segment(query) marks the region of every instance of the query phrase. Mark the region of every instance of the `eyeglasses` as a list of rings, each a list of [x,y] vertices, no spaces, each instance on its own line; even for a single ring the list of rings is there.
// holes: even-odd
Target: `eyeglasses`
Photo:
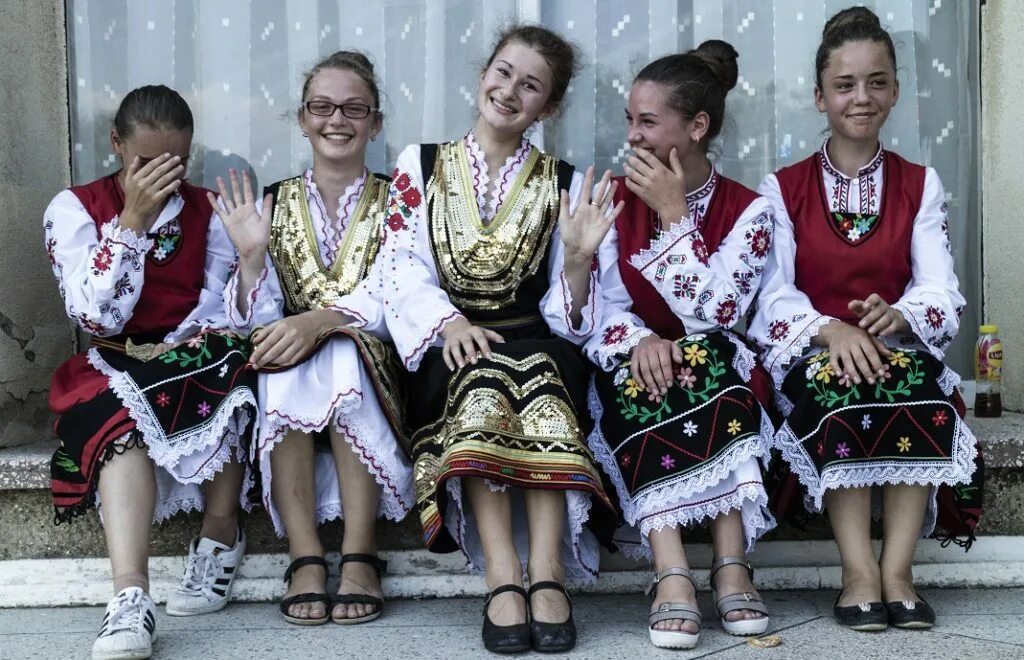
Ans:
[[[363,119],[367,117],[372,113],[377,111],[377,109],[367,105],[359,103],[355,103],[335,104],[329,101],[318,100],[314,101],[309,101],[304,104],[305,109],[312,115],[323,117],[329,117],[333,115],[336,109],[340,109],[343,116],[350,119]]]

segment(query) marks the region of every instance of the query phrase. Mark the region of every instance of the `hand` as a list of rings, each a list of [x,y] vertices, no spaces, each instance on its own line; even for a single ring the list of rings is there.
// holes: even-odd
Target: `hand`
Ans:
[[[243,262],[257,262],[261,269],[269,243],[271,221],[273,209],[272,195],[268,194],[264,198],[261,212],[257,212],[250,177],[247,170],[242,171],[242,182],[240,187],[235,169],[229,169],[232,194],[229,196],[222,178],[217,176],[217,183],[220,194],[219,200],[210,193],[206,194],[214,210],[220,218],[231,241]]]
[[[590,197],[593,186],[594,168],[589,166],[586,173],[579,203],[574,213],[570,213],[569,197],[566,191],[561,191],[560,201],[559,226],[561,238],[565,248],[565,261],[584,263],[589,267],[600,244],[625,204],[622,200],[609,212],[618,182],[611,181],[611,171],[607,170],[601,178],[593,199]]]
[[[673,383],[676,365],[682,365],[684,357],[681,348],[674,342],[664,339],[652,334],[643,338],[633,349],[631,353],[631,370],[633,379],[650,393],[650,398],[658,401],[666,394]]]
[[[651,153],[641,150],[634,151],[627,159],[624,169],[626,174],[626,185],[629,190],[641,198],[648,206],[659,214],[663,229],[668,229],[682,218],[690,215],[686,199],[686,182],[684,170],[677,154],[677,149],[673,147],[669,154],[669,162],[667,166]]]
[[[464,367],[467,361],[475,365],[481,356],[490,358],[492,354],[488,342],[505,343],[503,337],[492,330],[472,325],[465,317],[458,317],[446,325],[440,334],[446,340],[443,349],[443,359],[450,370]]]
[[[840,379],[845,373],[856,384],[860,384],[863,379],[870,384],[874,384],[876,376],[881,376],[884,372],[883,357],[887,357],[891,354],[887,347],[863,329],[834,319],[820,330],[819,335],[823,341],[827,342],[832,370]]]
[[[865,301],[853,300],[848,304],[848,308],[859,316],[860,320],[858,326],[874,336],[887,336],[893,334],[910,332],[910,327],[904,315],[898,310],[893,308],[876,293],[872,293]]]
[[[271,364],[284,367],[290,366],[309,353],[322,333],[344,324],[344,318],[330,310],[317,310],[283,318],[253,332],[251,340],[255,348],[249,360],[255,369]]]
[[[141,235],[151,227],[169,196],[180,187],[185,168],[179,157],[165,153],[140,166],[138,155],[128,164],[123,185],[125,202],[120,218],[121,225]]]

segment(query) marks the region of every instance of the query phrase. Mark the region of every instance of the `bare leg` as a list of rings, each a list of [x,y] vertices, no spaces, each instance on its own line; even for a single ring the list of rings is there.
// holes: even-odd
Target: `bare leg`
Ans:
[[[714,558],[731,556],[745,558],[745,543],[741,512],[736,509],[726,514],[717,516],[712,523]],[[720,568],[715,575],[716,593],[719,598],[726,595],[755,591],[746,568],[735,563]],[[759,612],[751,610],[734,610],[725,616],[728,621],[762,618],[764,615]]]
[[[689,568],[684,549],[680,530],[676,527],[665,527],[649,534],[648,539],[653,554],[655,571],[659,573],[672,567]],[[670,576],[657,585],[657,592],[651,607],[653,613],[663,602],[678,602],[692,604],[695,609],[697,604],[696,593],[690,581],[680,576]],[[670,619],[659,622],[654,625],[655,630],[680,631],[697,634],[699,628],[696,622],[682,619]]]
[[[200,532],[201,537],[209,538],[230,547],[234,545],[238,528],[238,516],[239,496],[244,476],[244,467],[239,463],[232,460],[205,486],[205,508],[203,521]]]
[[[379,486],[364,464],[359,459],[350,443],[335,430],[331,429],[331,442],[340,484],[344,509],[344,536],[341,549],[342,554],[355,553],[377,555],[375,527],[379,503]],[[338,594],[367,594],[383,598],[380,581],[373,567],[366,563],[351,562],[344,565],[342,579]],[[347,606],[338,604],[331,613],[334,618],[352,618],[365,616],[376,610],[374,606],[362,604],[351,604]]]
[[[930,486],[888,485],[882,488],[883,504],[883,546],[880,560],[882,591],[885,602],[909,600],[914,601],[919,600],[913,585],[912,563],[914,553],[920,533],[931,490]]]
[[[113,582],[115,593],[129,587],[137,587],[149,592],[148,561],[149,543],[156,498],[156,484],[153,464],[144,448],[132,448],[119,455],[115,454],[101,469],[98,486],[103,517],[103,526],[112,568]]]
[[[829,518],[841,557],[843,590],[838,605],[849,606],[862,602],[875,602],[881,599],[880,567],[875,558],[870,540],[871,488],[845,488],[827,491],[824,498]]]
[[[511,516],[511,499],[508,492],[493,492],[481,478],[464,478],[462,482],[463,490],[471,505],[476,520],[485,559],[486,583],[489,591],[505,584],[523,585],[522,566],[514,545]],[[525,623],[527,619],[526,602],[518,595],[507,592],[495,597],[491,603],[488,612],[492,622],[499,626],[504,626]]]
[[[323,548],[318,535],[315,517],[316,497],[314,478],[314,449],[312,437],[308,434],[296,431],[291,431],[271,452],[272,482],[272,496],[289,540],[289,556],[291,560],[304,556],[323,556]],[[285,597],[301,593],[326,593],[326,572],[322,566],[309,565],[298,569],[293,575]],[[289,610],[291,617],[321,619],[327,614],[323,603],[300,603],[292,606]]]
[[[563,491],[531,489],[524,492],[529,532],[529,552],[528,569],[531,585],[543,581],[553,581],[565,585],[565,571],[561,555],[566,513],[566,497]],[[540,590],[531,597],[531,611],[534,619],[541,622],[560,623],[566,621],[569,615],[569,604],[562,594],[553,590]]]

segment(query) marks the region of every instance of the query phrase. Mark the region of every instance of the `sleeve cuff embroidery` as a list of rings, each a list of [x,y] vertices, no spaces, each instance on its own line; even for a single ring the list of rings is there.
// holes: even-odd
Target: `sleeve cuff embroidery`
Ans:
[[[560,280],[563,296],[564,319],[566,326],[571,334],[578,337],[586,337],[590,335],[594,328],[597,304],[597,276],[592,270],[589,276],[587,300],[581,310],[581,320],[579,328],[574,327],[570,317],[572,306],[572,295],[563,271],[560,275]]]
[[[120,227],[119,222],[119,217],[115,216],[112,220],[102,225],[101,230],[101,240],[122,246],[140,255],[147,253],[152,247],[155,241],[147,236],[139,236],[133,231]]]
[[[676,223],[668,230],[652,241],[649,247],[630,257],[630,264],[639,271],[643,271],[656,262],[674,247],[680,241],[697,230],[691,216]]]

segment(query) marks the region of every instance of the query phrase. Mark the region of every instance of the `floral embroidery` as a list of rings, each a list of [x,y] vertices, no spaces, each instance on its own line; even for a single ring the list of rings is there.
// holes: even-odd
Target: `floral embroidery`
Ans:
[[[743,429],[739,421],[734,419],[729,422],[727,426],[727,430],[730,434],[735,436],[737,434]]]
[[[911,364],[911,359],[903,351],[892,353],[888,358],[890,365],[897,366],[901,368],[906,368]]]
[[[837,382],[842,386],[848,388],[853,385],[853,380],[851,376],[849,371],[842,373]]]
[[[790,331],[790,324],[783,320],[774,320],[769,327],[769,336],[772,341],[780,341],[786,338]]]
[[[422,202],[422,194],[416,187],[412,186],[408,175],[403,173],[395,177],[389,197],[387,210],[388,214],[387,224],[390,230],[395,232],[408,229],[405,220],[411,217],[413,210],[419,207]]]
[[[872,425],[872,420],[869,414],[865,414],[862,419],[861,423],[862,429],[866,430],[870,429]]]
[[[680,386],[691,389],[695,386],[697,378],[690,367],[682,367],[677,375]]]
[[[211,413],[212,409],[208,402],[204,401],[199,404],[197,409],[197,413],[204,418]]]
[[[879,216],[877,214],[869,215],[858,213],[834,212],[831,215],[833,225],[840,235],[848,242],[852,244],[857,242],[870,233],[876,227]]]
[[[634,379],[630,378],[626,380],[624,391],[624,395],[634,398],[639,394],[637,393],[644,391],[644,388],[640,385],[634,380]]]
[[[147,235],[154,241],[149,253],[149,257],[158,264],[163,264],[170,260],[177,252],[181,245],[183,236],[180,219],[176,217],[160,228],[156,233]]]
[[[689,361],[691,367],[694,367],[698,364],[705,364],[708,351],[696,344],[691,344],[684,349],[684,359]]]
[[[731,323],[736,318],[738,307],[736,300],[732,298],[726,298],[720,302],[716,311],[716,321],[721,325],[725,326]]]
[[[821,381],[825,384],[829,384],[831,377],[835,375],[831,363],[824,363],[817,371],[814,376],[815,380]]]
[[[132,284],[128,273],[124,273],[117,281],[114,286],[114,299],[120,299],[125,296],[130,295],[135,292],[135,288]]]
[[[749,294],[752,288],[752,284],[751,284],[754,274],[752,271],[737,271],[739,270],[733,272],[733,279],[738,291],[743,295]]]
[[[93,259],[92,275],[97,276],[109,269],[113,259],[113,255],[112,251],[108,245],[103,245],[96,253]]]
[[[674,294],[678,299],[686,298],[692,301],[696,296],[696,286],[699,282],[699,277],[694,274],[687,275],[677,274],[674,278]]]
[[[409,188],[411,182],[408,173],[402,173],[400,174],[396,167],[393,173],[394,177],[394,184],[399,191],[404,191]]]
[[[696,434],[698,430],[698,426],[692,421],[686,421],[683,426],[683,431],[689,438]]]
[[[75,320],[81,328],[90,334],[97,335],[102,335],[106,330],[103,325],[92,320],[84,312],[80,312],[76,315]]]
[[[926,308],[925,317],[926,321],[932,329],[937,330],[941,328],[945,321],[945,313],[940,309],[934,306],[930,306]]]
[[[170,403],[171,399],[165,392],[162,392],[157,395],[155,400],[158,405],[162,407],[166,407]]]
[[[226,376],[229,367],[228,364],[223,364],[218,372],[218,377],[223,378]]]
[[[675,460],[670,455],[666,454],[661,459],[661,465],[665,470],[672,469],[675,465]]]
[[[911,447],[911,443],[908,437],[902,436],[897,444],[900,453],[908,452]]]
[[[948,420],[945,410],[938,410],[934,415],[932,419],[933,424],[937,426],[944,426]]]
[[[418,189],[414,187],[410,187],[402,193],[402,200],[409,208],[416,208],[420,205],[421,199],[421,195]]]
[[[52,267],[57,267],[57,259],[56,261],[55,251],[57,243],[56,239],[52,238],[48,238],[46,242],[46,250]]]
[[[604,332],[602,340],[603,345],[608,346],[616,344],[622,341],[626,337],[628,330],[628,325],[620,323],[607,328]]]
[[[696,257],[702,265],[707,266],[709,265],[709,254],[705,243],[701,237],[695,236],[691,243],[691,249]]]
[[[623,454],[620,460],[621,464],[625,467],[629,466],[632,460],[631,456],[627,453],[628,454]]]
[[[823,457],[825,452],[825,446],[823,440],[819,440],[817,444],[816,450],[819,457]]]
[[[750,252],[757,258],[762,259],[766,256],[770,248],[772,240],[771,234],[768,229],[763,226],[753,231],[748,231],[746,235],[750,248]]]
[[[187,347],[194,349],[199,348],[205,344],[205,337],[201,334],[197,334],[189,339],[187,342]]]
[[[838,445],[836,449],[836,455],[842,458],[847,458],[850,454],[850,450],[847,443],[843,442]]]

